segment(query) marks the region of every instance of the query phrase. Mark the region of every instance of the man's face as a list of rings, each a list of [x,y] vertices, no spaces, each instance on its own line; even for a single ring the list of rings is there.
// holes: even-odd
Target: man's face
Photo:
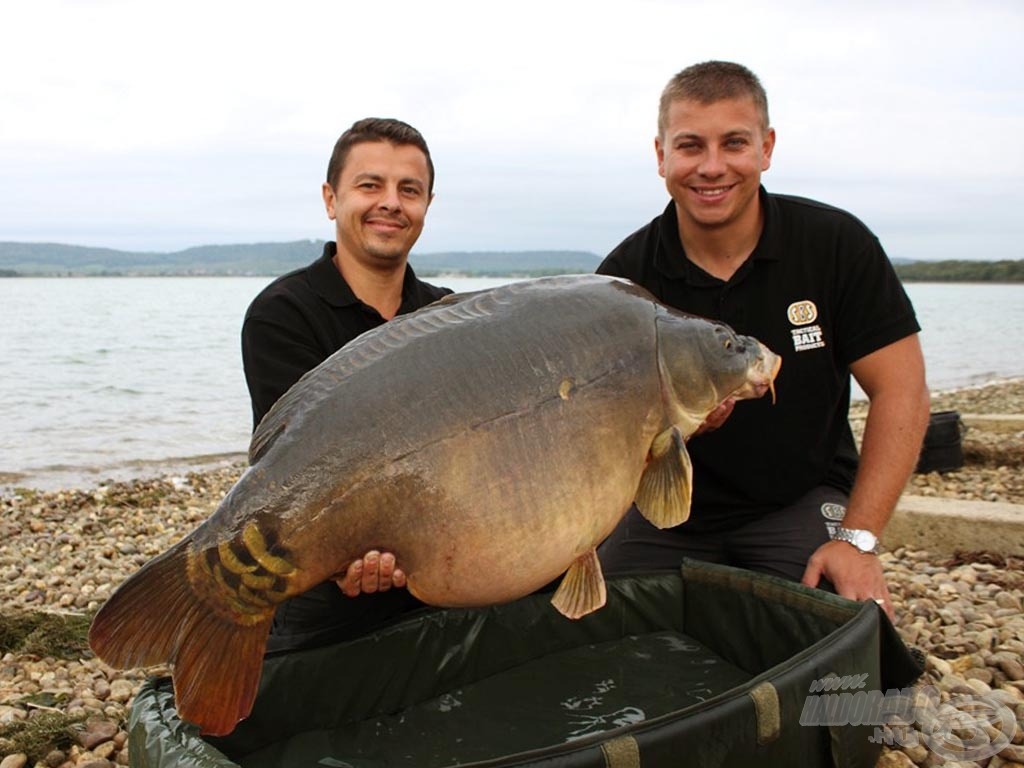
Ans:
[[[404,264],[409,252],[421,233],[431,197],[429,191],[429,172],[426,157],[421,150],[411,145],[394,145],[384,140],[356,144],[350,148],[335,189],[326,182],[323,186],[323,195],[328,217],[335,221],[338,251],[370,269],[389,269]]]
[[[682,228],[716,229],[729,226],[755,226],[758,221],[758,191],[761,173],[769,168],[775,137],[773,129],[763,129],[760,115],[752,98],[744,97],[703,104],[694,100],[677,100],[670,105],[665,133],[655,140],[659,171],[676,206]]]

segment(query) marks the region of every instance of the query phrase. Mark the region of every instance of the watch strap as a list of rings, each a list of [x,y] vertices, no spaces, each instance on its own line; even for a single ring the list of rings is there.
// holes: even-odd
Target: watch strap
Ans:
[[[863,553],[870,554],[877,554],[878,550],[878,540],[870,531],[857,529],[847,529],[837,525],[830,533],[830,539],[848,543]],[[867,534],[874,543],[872,547],[868,548],[862,547],[858,542],[859,534]]]

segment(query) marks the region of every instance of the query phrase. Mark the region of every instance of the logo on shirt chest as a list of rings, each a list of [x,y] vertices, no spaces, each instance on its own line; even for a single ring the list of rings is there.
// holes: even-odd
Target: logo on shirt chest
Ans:
[[[818,311],[814,302],[809,299],[805,299],[791,303],[787,309],[787,316],[791,324],[798,327],[791,329],[792,337],[795,351],[800,352],[824,347],[823,332],[821,326],[815,323],[818,317]]]

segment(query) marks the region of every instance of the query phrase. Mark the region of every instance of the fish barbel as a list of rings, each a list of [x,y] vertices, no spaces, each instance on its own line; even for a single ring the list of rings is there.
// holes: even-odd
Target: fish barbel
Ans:
[[[282,601],[345,572],[351,562],[373,548],[393,552],[413,595],[433,606],[481,606],[519,599],[566,573],[551,602],[562,614],[575,619],[604,605],[605,587],[595,550],[633,503],[658,527],[676,526],[688,518],[692,472],[685,441],[722,400],[761,397],[772,385],[780,359],[753,338],[738,336],[725,325],[671,310],[628,281],[594,275],[530,280],[471,294],[454,295],[360,336],[303,377],[274,406],[252,435],[249,467],[208,520],[126,580],[96,614],[89,642],[100,659],[120,668],[171,663],[178,713],[209,734],[226,734],[252,710],[273,613]]]

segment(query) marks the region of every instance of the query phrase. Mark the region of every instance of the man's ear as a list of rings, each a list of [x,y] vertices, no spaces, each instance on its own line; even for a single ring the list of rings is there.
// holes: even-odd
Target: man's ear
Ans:
[[[664,148],[661,142],[660,136],[656,136],[654,142],[658,167],[658,172],[661,177],[665,177],[664,162]]]
[[[768,128],[763,140],[762,147],[762,165],[761,170],[765,171],[770,168],[772,155],[775,144],[776,136],[774,128]]]
[[[329,219],[334,220],[335,218],[335,206],[336,198],[335,191],[329,183],[325,182],[322,185],[322,195],[326,211]]]

